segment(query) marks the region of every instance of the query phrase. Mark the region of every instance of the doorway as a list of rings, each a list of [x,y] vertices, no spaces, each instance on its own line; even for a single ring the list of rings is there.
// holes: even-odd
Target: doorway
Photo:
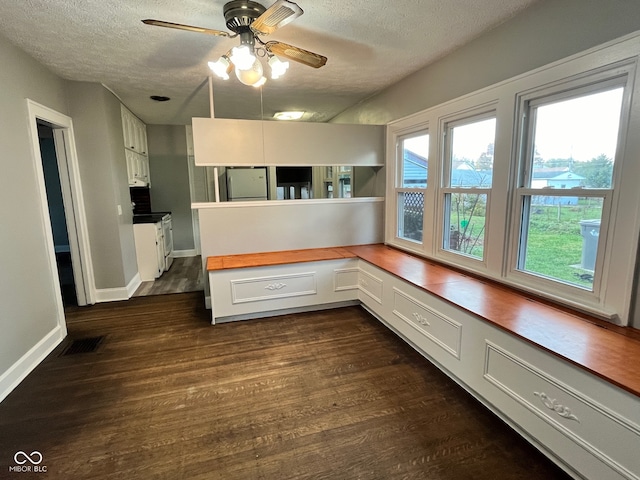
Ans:
[[[54,245],[55,256],[63,303],[65,307],[78,305],[76,286],[73,274],[73,265],[70,250],[68,230],[61,182],[56,151],[53,127],[41,120],[37,120],[38,135],[49,214],[52,230]]]
[[[50,264],[49,271],[60,293],[59,314],[59,323],[64,324],[63,307],[69,305],[85,305],[95,303],[95,285],[88,239],[88,232],[71,118],[27,99],[27,104],[29,112],[34,166],[38,176],[43,219],[48,245]]]

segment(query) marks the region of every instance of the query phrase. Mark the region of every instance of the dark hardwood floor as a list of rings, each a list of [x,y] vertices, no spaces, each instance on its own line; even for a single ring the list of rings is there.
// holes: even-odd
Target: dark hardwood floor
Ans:
[[[153,281],[142,282],[134,294],[134,297],[140,296],[157,295],[176,293],[183,293],[197,291],[202,291],[204,287],[203,278],[203,267],[200,255],[191,257],[183,257],[175,258],[169,270],[163,273],[160,277]]]
[[[133,298],[128,301],[67,309],[69,338],[0,404],[0,479],[9,479],[251,479],[501,479],[544,480],[568,478],[557,467],[361,308],[355,307],[210,326],[201,292]],[[8,472],[17,451],[41,452],[47,473],[31,474]],[[96,353],[61,355],[70,340],[104,335]]]

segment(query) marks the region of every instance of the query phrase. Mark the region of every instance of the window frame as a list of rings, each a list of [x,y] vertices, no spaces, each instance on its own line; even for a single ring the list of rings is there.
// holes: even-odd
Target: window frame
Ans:
[[[607,281],[613,274],[611,262],[614,226],[618,218],[617,200],[619,195],[620,177],[624,168],[625,133],[629,128],[629,109],[636,63],[622,62],[613,65],[561,79],[556,82],[519,93],[516,97],[516,115],[519,127],[515,141],[516,148],[513,160],[516,178],[512,194],[513,214],[510,220],[510,250],[507,278],[513,282],[577,308],[588,306],[595,312],[606,309],[605,298]],[[557,189],[532,188],[533,164],[537,107],[611,90],[618,87],[624,87],[616,151],[613,161],[612,186],[608,189],[599,188]],[[600,230],[591,290],[542,275],[524,270],[525,255],[527,240],[522,238],[526,232],[529,221],[528,204],[533,196],[539,195],[546,190],[555,197],[585,197],[603,199]]]
[[[398,131],[393,136],[393,152],[394,166],[392,169],[393,173],[393,178],[391,192],[388,191],[387,199],[391,198],[394,200],[387,203],[387,218],[389,218],[389,210],[392,209],[394,221],[386,223],[392,228],[392,239],[406,249],[413,251],[421,251],[425,244],[425,238],[427,227],[426,211],[427,199],[427,194],[430,190],[430,181],[431,177],[430,168],[430,163],[432,144],[432,138],[428,123],[417,125],[405,131]],[[429,135],[429,155],[427,158],[427,179],[425,188],[413,187],[405,187],[402,185],[404,176],[403,167],[404,162],[403,149],[403,142],[408,139],[415,138],[424,135]],[[399,196],[405,193],[423,193],[423,224],[422,241],[413,240],[399,235],[401,220]],[[389,231],[386,236],[389,237]]]
[[[387,123],[387,199],[385,207],[385,243],[420,256],[514,288],[528,294],[622,325],[640,325],[640,190],[637,184],[640,173],[640,136],[628,133],[640,131],[640,77],[638,73],[640,38],[639,33],[597,47],[453,99],[391,122]],[[606,192],[602,189],[581,189],[579,197],[592,196],[602,198],[603,215],[598,245],[596,275],[593,292],[583,287],[546,279],[516,269],[522,213],[522,195],[540,194],[539,189],[525,190],[522,184],[521,157],[525,137],[521,119],[522,101],[555,93],[561,96],[574,89],[574,96],[579,96],[578,88],[593,89],[607,81],[623,78],[625,86],[612,183],[613,192]],[[472,117],[474,113],[491,110],[488,105],[496,109],[496,131],[492,184],[486,217],[484,262],[446,251],[442,247],[444,187],[442,183],[444,151],[443,124],[454,120]],[[431,124],[428,173],[428,186],[425,192],[422,245],[400,239],[396,235],[397,208],[396,187],[398,137],[428,129]],[[554,189],[553,196],[575,195],[575,191]],[[546,102],[553,103],[548,96]]]
[[[496,119],[496,129],[494,133],[494,162],[495,160],[495,145],[497,133],[497,103],[490,103],[479,108],[445,117],[440,119],[440,136],[442,144],[440,148],[442,154],[440,160],[442,173],[438,187],[438,196],[439,200],[437,234],[439,241],[437,247],[437,253],[444,258],[450,257],[453,261],[457,261],[463,264],[470,263],[486,268],[487,262],[487,252],[483,250],[483,258],[479,258],[460,252],[445,248],[447,241],[445,237],[450,225],[447,216],[448,207],[450,208],[452,195],[456,193],[486,195],[484,237],[484,243],[488,245],[491,236],[488,229],[491,207],[491,195],[493,187],[493,174],[492,178],[492,185],[488,187],[455,187],[450,184],[452,168],[452,145],[453,137],[451,133],[454,128],[471,124],[485,120]]]

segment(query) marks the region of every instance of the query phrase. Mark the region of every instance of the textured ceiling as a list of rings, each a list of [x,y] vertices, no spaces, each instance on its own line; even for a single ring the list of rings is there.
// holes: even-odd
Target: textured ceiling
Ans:
[[[215,116],[229,118],[269,118],[278,110],[305,110],[307,120],[324,121],[430,63],[517,14],[537,0],[297,0],[306,13],[265,39],[279,40],[329,57],[327,65],[317,70],[294,62],[285,76],[276,81],[269,80],[261,90],[242,85],[233,76],[227,81],[215,79],[213,83]],[[226,30],[222,11],[226,0],[25,0],[0,2],[0,33],[65,79],[102,83],[118,95],[129,108],[148,124],[188,124],[193,116],[209,116],[208,61],[215,60],[240,40],[144,25],[140,20],[151,18],[215,29]],[[150,95],[170,96],[172,101],[160,103],[149,100]],[[260,0],[267,7],[272,0]]]

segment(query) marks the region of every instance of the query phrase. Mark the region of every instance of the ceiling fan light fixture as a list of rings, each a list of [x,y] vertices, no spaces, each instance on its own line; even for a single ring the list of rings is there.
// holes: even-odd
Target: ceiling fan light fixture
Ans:
[[[231,62],[229,60],[226,56],[222,56],[215,62],[208,62],[209,67],[215,75],[224,80],[229,80],[229,73],[232,68]]]
[[[289,67],[289,61],[282,61],[274,55],[271,55],[268,61],[269,65],[271,68],[271,78],[276,79],[282,76],[286,72]]]
[[[302,118],[305,113],[304,111],[280,111],[282,112],[277,112],[274,114],[274,118],[278,120],[298,120]]]
[[[253,66],[256,61],[256,57],[251,49],[248,45],[240,45],[232,48],[232,52],[229,60],[233,63],[237,70],[250,70]]]
[[[263,69],[262,65],[258,59],[255,59],[252,65],[249,69],[242,70],[236,67],[235,72],[236,76],[240,82],[246,85],[251,86],[260,86],[264,84],[266,80],[263,74]],[[256,84],[261,83],[258,85]]]
[[[266,83],[267,79],[265,76],[262,76],[257,82],[252,85],[254,88],[258,88],[262,86]]]

